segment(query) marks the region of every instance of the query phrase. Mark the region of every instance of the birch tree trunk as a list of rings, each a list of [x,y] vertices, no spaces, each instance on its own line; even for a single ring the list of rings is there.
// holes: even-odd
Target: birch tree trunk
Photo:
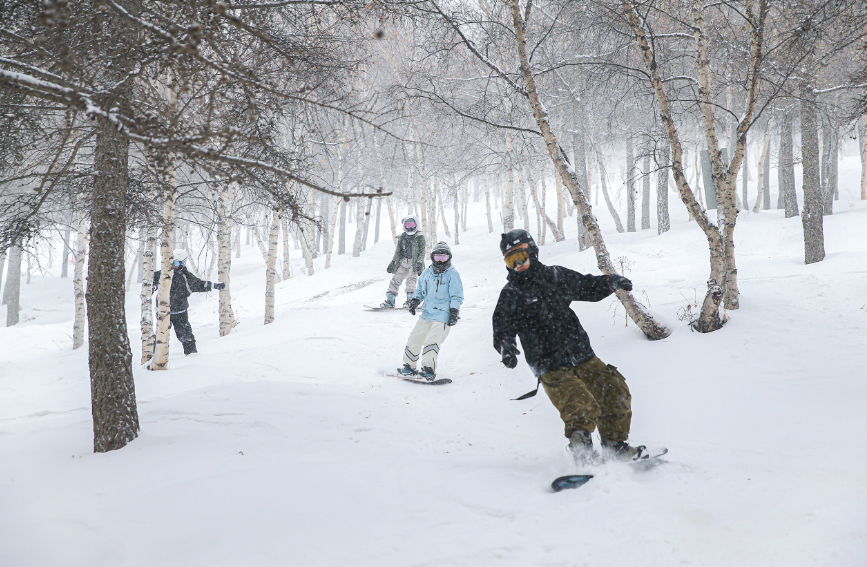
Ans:
[[[224,186],[221,190],[218,205],[218,268],[217,277],[219,282],[225,284],[225,288],[219,291],[219,333],[221,337],[228,335],[234,327],[236,323],[231,303],[231,269],[232,255],[231,244],[233,233],[235,229],[232,214],[238,193],[237,186]],[[237,240],[238,250],[240,250],[240,227],[237,227]]]
[[[504,233],[514,229],[513,183],[513,171],[511,167],[508,167],[505,191],[502,201],[502,209],[503,229]]]
[[[867,114],[860,117],[858,124],[858,139],[859,151],[861,162],[861,175],[860,190],[861,200],[867,200]]]
[[[833,202],[838,194],[838,186],[839,136],[837,125],[832,117],[825,118],[826,124],[824,129],[823,142],[822,182],[823,196],[823,215],[829,215],[833,214]]]
[[[466,227],[467,212],[469,200],[469,181],[467,181],[467,185],[464,186],[464,190],[462,200],[461,228],[461,231],[466,232],[467,228]],[[457,227],[456,230],[457,233]]]
[[[579,184],[574,169],[568,163],[557,139],[551,129],[547,111],[540,99],[530,68],[523,23],[518,0],[509,0],[511,9],[520,65],[520,72],[533,113],[557,172],[568,189],[592,240],[599,268],[603,273],[610,274],[615,273],[614,266],[611,260],[590,205]],[[637,303],[629,292],[617,289],[616,294],[623,305],[627,313],[648,338],[654,340],[665,338],[671,334],[671,330],[654,320],[644,307]]]
[[[587,168],[587,159],[585,139],[576,132],[572,135],[573,149],[573,163],[578,181],[582,191],[586,191],[589,187],[589,178]],[[586,228],[583,223],[580,215],[576,217],[578,233],[579,251],[586,250],[592,246],[592,242]],[[583,111],[579,108],[576,112],[579,118],[579,121],[583,123],[584,119]],[[586,193],[588,200],[589,205],[589,193]]]
[[[610,197],[607,185],[607,173],[604,164],[603,156],[597,152],[597,161],[599,170],[600,182],[604,199],[609,212],[614,220],[616,229],[618,233],[623,233],[624,229],[620,217],[611,200]]]
[[[170,337],[170,291],[173,274],[173,241],[175,218],[175,202],[177,194],[176,186],[172,175],[165,195],[163,221],[160,246],[161,262],[161,270],[157,299],[156,337],[153,357],[147,367],[150,370],[166,370],[168,365]]]
[[[376,215],[374,233],[374,245],[378,243],[380,232],[381,215],[382,203],[382,198],[377,198],[376,205]]]
[[[364,217],[365,219],[363,208],[360,201],[356,200],[355,204],[356,214],[356,231],[353,246],[352,257],[359,257],[361,252],[364,223]]]
[[[822,261],[825,256],[823,226],[823,207],[820,178],[819,150],[817,112],[814,93],[812,86],[808,81],[804,81],[800,87],[801,103],[801,145],[804,201],[802,216],[805,250],[805,263],[809,264]]]
[[[337,227],[338,216],[339,218],[338,212],[343,202],[343,197],[338,197],[331,220],[331,227],[329,231],[325,265],[324,269],[330,268],[334,241],[335,232]]]
[[[794,112],[790,112],[784,118],[781,125],[779,148],[778,169],[779,190],[785,212],[785,218],[790,218],[799,215],[796,190],[792,126],[792,122],[794,118]]]
[[[4,252],[0,252],[0,304],[5,304],[5,301],[2,300],[3,291],[3,272],[7,255],[7,251],[2,251]]]
[[[308,276],[314,275],[315,269],[313,262],[313,256],[311,250],[310,250],[308,233],[304,229],[303,225],[299,222],[298,229],[298,236],[301,246],[302,252],[305,262],[306,271]]]
[[[493,233],[493,225],[491,205],[491,194],[489,181],[486,179],[484,183],[484,192],[485,198],[487,219],[488,225],[489,233]]]
[[[668,199],[669,156],[670,150],[669,144],[665,143],[660,150],[658,157],[657,188],[657,214],[658,234],[662,234],[670,229],[670,223]]]
[[[155,258],[156,238],[153,230],[148,228],[143,235],[144,249],[142,253],[142,264],[143,268],[140,283],[141,287],[140,296],[140,302],[141,352],[140,364],[144,365],[153,357],[156,337],[154,332],[153,309],[152,305],[154,264]]]
[[[634,166],[634,158],[633,137],[629,134],[626,139],[626,182],[627,204],[627,232],[636,232],[635,213],[635,198],[634,175],[635,171]]]
[[[518,181],[517,185],[518,189],[517,195],[520,203],[520,212],[523,222],[523,229],[529,232],[531,230],[530,223],[530,217],[528,211],[528,201],[526,195],[526,182],[524,168],[520,162],[521,160],[516,157],[515,168],[517,172]]]
[[[366,251],[367,240],[368,238],[371,215],[373,199],[372,197],[368,197],[365,204],[364,211],[364,219],[362,240],[361,247],[362,251]],[[359,203],[359,207],[361,207],[361,203]]]
[[[650,185],[650,154],[645,149],[645,154],[643,166],[641,216],[641,229],[645,230],[650,228],[650,198],[651,194]]]
[[[435,195],[437,206],[438,216],[442,221],[445,233],[448,238],[451,238],[451,232],[449,229],[444,211],[443,198],[439,188],[439,178],[436,178],[435,185]]]
[[[346,231],[347,209],[349,202],[348,200],[342,200],[340,203],[339,234],[338,249],[338,255],[341,255],[345,253]]]
[[[267,254],[266,271],[265,307],[264,324],[266,325],[272,323],[275,317],[275,291],[277,274],[276,265],[276,260],[279,237],[281,214],[275,209],[272,214],[272,219],[269,233]]]
[[[87,253],[88,233],[87,220],[83,213],[79,215],[76,242],[75,262],[73,273],[74,305],[73,344],[73,351],[83,346],[86,329],[86,295],[84,269]]]
[[[536,208],[539,212],[544,222],[551,230],[556,242],[562,241],[565,239],[562,233],[558,229],[553,220],[549,218],[545,212],[544,207],[541,205],[534,187],[535,187],[535,181],[532,176],[532,172],[527,164],[527,171],[526,175],[529,180],[530,192]],[[541,234],[542,229],[538,230]],[[542,240],[542,244],[544,244],[544,240]]]
[[[3,300],[7,307],[7,312],[6,327],[17,325],[20,317],[20,295],[21,273],[21,265],[23,252],[20,245],[13,245],[9,250],[6,284],[3,295]]]
[[[771,125],[769,121],[766,129],[764,138],[762,143],[761,152],[758,165],[758,172],[757,189],[758,191],[755,204],[752,211],[754,213],[760,212],[767,197],[765,193],[766,189],[766,171],[769,160],[769,153],[771,133]],[[744,175],[748,171],[744,167]]]
[[[435,229],[431,231],[431,226],[429,222],[430,198],[426,172],[424,166],[422,149],[420,142],[420,137],[417,129],[414,125],[416,159],[422,188],[421,219],[423,232],[426,236],[425,249],[425,257],[429,257],[433,245],[432,238],[435,233]]]
[[[460,214],[460,205],[459,196],[461,192],[459,187],[456,187],[454,201],[454,209],[455,233],[454,242],[457,246],[459,243],[460,221],[461,221]],[[464,195],[464,200],[466,197]]]
[[[61,271],[61,278],[65,278],[68,277],[68,271],[69,255],[71,251],[70,243],[71,232],[69,228],[67,227],[64,232],[63,237],[63,247]],[[0,259],[0,275],[2,275],[2,259]],[[5,253],[1,255],[5,259]]]
[[[283,279],[288,280],[291,276],[291,269],[289,251],[289,241],[291,237],[289,233],[287,218],[281,216],[282,243],[283,263],[282,261]]]
[[[397,235],[395,217],[393,206],[392,196],[390,194],[386,199],[387,206],[391,233],[392,235],[392,239],[395,244],[397,243]]]

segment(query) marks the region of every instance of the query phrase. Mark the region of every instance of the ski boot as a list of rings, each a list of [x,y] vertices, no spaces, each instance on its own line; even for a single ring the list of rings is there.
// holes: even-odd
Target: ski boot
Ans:
[[[425,366],[418,372],[418,376],[424,379],[429,382],[433,382],[437,376],[434,371],[431,367]]]
[[[402,368],[397,369],[398,374],[401,376],[415,376],[419,374],[416,369],[412,367],[406,362]]]
[[[406,300],[402,306],[403,309],[409,308],[409,306],[413,293],[407,292]]]
[[[577,429],[571,434],[568,448],[571,452],[577,466],[589,466],[595,464],[599,461],[599,455],[593,446],[592,438],[590,433],[583,430]]]
[[[636,447],[630,445],[625,441],[617,441],[607,440],[603,438],[601,441],[601,445],[607,458],[611,458],[623,461],[636,461],[648,458],[647,449],[643,444]]]
[[[385,301],[379,306],[382,308],[386,308],[391,309],[395,307],[395,295],[389,292],[388,291]]]

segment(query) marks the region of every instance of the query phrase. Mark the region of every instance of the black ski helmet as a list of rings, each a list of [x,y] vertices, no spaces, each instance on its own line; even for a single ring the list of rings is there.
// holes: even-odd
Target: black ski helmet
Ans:
[[[451,251],[447,243],[440,241],[433,248],[430,255],[433,271],[436,273],[441,273],[447,269],[451,265],[452,255]],[[444,262],[437,262],[434,258],[434,254],[448,254],[448,259]]]
[[[529,244],[528,248],[531,256],[537,259],[539,250],[532,236],[526,230],[520,229],[514,229],[506,233],[502,234],[500,245],[501,253],[505,256],[508,251],[524,243]]]

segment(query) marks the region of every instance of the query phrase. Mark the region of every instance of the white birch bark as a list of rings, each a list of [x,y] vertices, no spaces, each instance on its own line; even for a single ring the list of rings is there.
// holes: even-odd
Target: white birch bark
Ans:
[[[448,226],[446,219],[445,212],[444,214],[443,196],[440,192],[439,185],[439,178],[436,178],[435,185],[435,194],[437,205],[438,215],[442,222],[445,234],[449,238],[451,238],[451,232]]]
[[[488,179],[485,179],[483,188],[485,197],[487,219],[488,225],[489,233],[493,233],[493,225],[491,205],[491,197],[490,184]]]
[[[386,199],[390,224],[390,228],[392,236],[392,239],[395,244],[397,243],[397,235],[395,219],[394,211],[393,210],[392,197],[390,194]]]
[[[460,192],[460,188],[456,188],[454,202],[455,228],[455,233],[454,242],[457,246],[459,243],[460,221],[461,221],[460,214],[460,203],[459,198]]]
[[[313,276],[315,269],[313,262],[313,256],[310,247],[308,233],[304,228],[303,224],[299,223],[298,228],[298,236],[300,243],[307,273],[308,276]]]
[[[635,194],[634,179],[635,175],[633,138],[629,134],[626,139],[626,182],[627,204],[627,232],[636,232],[635,213]]]
[[[364,219],[362,239],[361,246],[362,251],[366,250],[367,241],[369,233],[369,228],[371,216],[373,199],[372,197],[368,197],[364,205]],[[359,206],[361,209],[362,204],[359,202]]]
[[[352,257],[359,257],[361,252],[364,223],[364,209],[361,205],[361,202],[356,200],[355,204],[356,214],[356,231],[353,246]]]
[[[17,325],[20,317],[20,295],[21,273],[21,266],[23,251],[21,246],[16,244],[10,247],[8,257],[8,263],[6,283],[3,294],[3,302],[7,307],[7,314],[6,327]]]
[[[769,120],[762,144],[761,153],[758,165],[757,195],[755,205],[752,212],[757,213],[761,211],[763,203],[765,199],[765,194],[766,164],[769,159],[769,152],[771,137],[771,124]],[[746,175],[746,168],[743,173]]]
[[[615,223],[615,226],[618,233],[622,233],[625,231],[618,213],[611,200],[610,197],[607,185],[607,173],[604,164],[602,154],[597,152],[597,160],[599,172],[600,185],[607,208]]]
[[[529,165],[527,165],[527,177],[529,181],[529,185],[531,196],[534,202],[534,204],[542,219],[544,219],[544,225],[550,228],[556,242],[562,241],[565,239],[563,234],[559,230],[553,220],[549,218],[545,212],[543,204],[541,206],[536,192],[534,188],[535,184]],[[542,237],[541,243],[544,244],[544,237]],[[542,228],[538,231],[542,234]]]
[[[519,187],[518,195],[520,202],[521,213],[523,220],[523,229],[529,232],[530,230],[530,217],[528,212],[528,208],[526,194],[526,182],[524,170],[520,163],[516,163],[516,168],[518,172],[518,189]]]
[[[280,213],[275,209],[272,214],[272,219],[269,233],[267,253],[266,268],[265,308],[264,323],[266,325],[272,323],[275,317],[275,292],[277,275],[276,264],[277,249],[279,240],[280,222]]]
[[[73,330],[73,350],[80,348],[84,343],[86,319],[86,294],[84,272],[84,266],[87,253],[88,234],[87,227],[87,221],[83,213],[78,220],[78,227],[76,245],[75,262],[73,280],[75,307],[75,312]]]
[[[332,254],[334,243],[334,238],[338,220],[338,212],[344,199],[338,196],[331,219],[331,226],[329,231],[325,265],[324,269],[330,268]]]
[[[421,216],[422,230],[426,237],[425,248],[425,257],[429,257],[433,245],[432,236],[435,231],[431,230],[429,219],[430,204],[430,195],[426,172],[424,167],[423,156],[418,129],[414,126],[416,158],[422,190],[421,201]]]
[[[219,282],[225,284],[225,288],[219,291],[219,333],[221,337],[228,335],[236,324],[231,303],[231,280],[230,276],[232,257],[231,243],[234,231],[237,235],[236,242],[240,251],[240,227],[235,230],[232,214],[239,189],[234,185],[222,187],[218,203],[218,232],[217,237],[218,243],[218,267],[217,277]]]
[[[860,190],[861,200],[867,200],[867,115],[863,115],[858,122],[859,124],[858,132],[859,152],[861,160],[861,173]]]
[[[140,303],[141,353],[140,364],[145,365],[153,356],[156,337],[154,332],[153,309],[152,305],[154,264],[155,258],[156,239],[153,229],[148,229],[143,235],[144,249],[142,253],[142,264],[143,268],[141,280]]]
[[[173,274],[173,241],[175,218],[175,203],[177,191],[172,171],[169,182],[169,187],[166,189],[160,247],[161,259],[161,271],[157,297],[156,337],[153,357],[147,365],[148,370],[165,370],[168,366],[170,335],[170,291]]]
[[[287,218],[281,216],[282,246],[283,262],[282,260],[283,279],[288,280],[291,276],[291,269],[289,251],[289,241],[291,237],[289,233]]]

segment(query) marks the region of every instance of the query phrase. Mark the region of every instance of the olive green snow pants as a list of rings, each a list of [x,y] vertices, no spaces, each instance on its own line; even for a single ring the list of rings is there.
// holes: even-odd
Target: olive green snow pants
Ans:
[[[597,356],[575,367],[558,369],[542,375],[540,380],[548,396],[559,412],[565,426],[565,434],[567,438],[577,429],[591,432],[598,427],[601,438],[615,442],[626,441],[629,433],[632,413],[631,408],[631,395],[624,378],[614,366],[605,364]]]

